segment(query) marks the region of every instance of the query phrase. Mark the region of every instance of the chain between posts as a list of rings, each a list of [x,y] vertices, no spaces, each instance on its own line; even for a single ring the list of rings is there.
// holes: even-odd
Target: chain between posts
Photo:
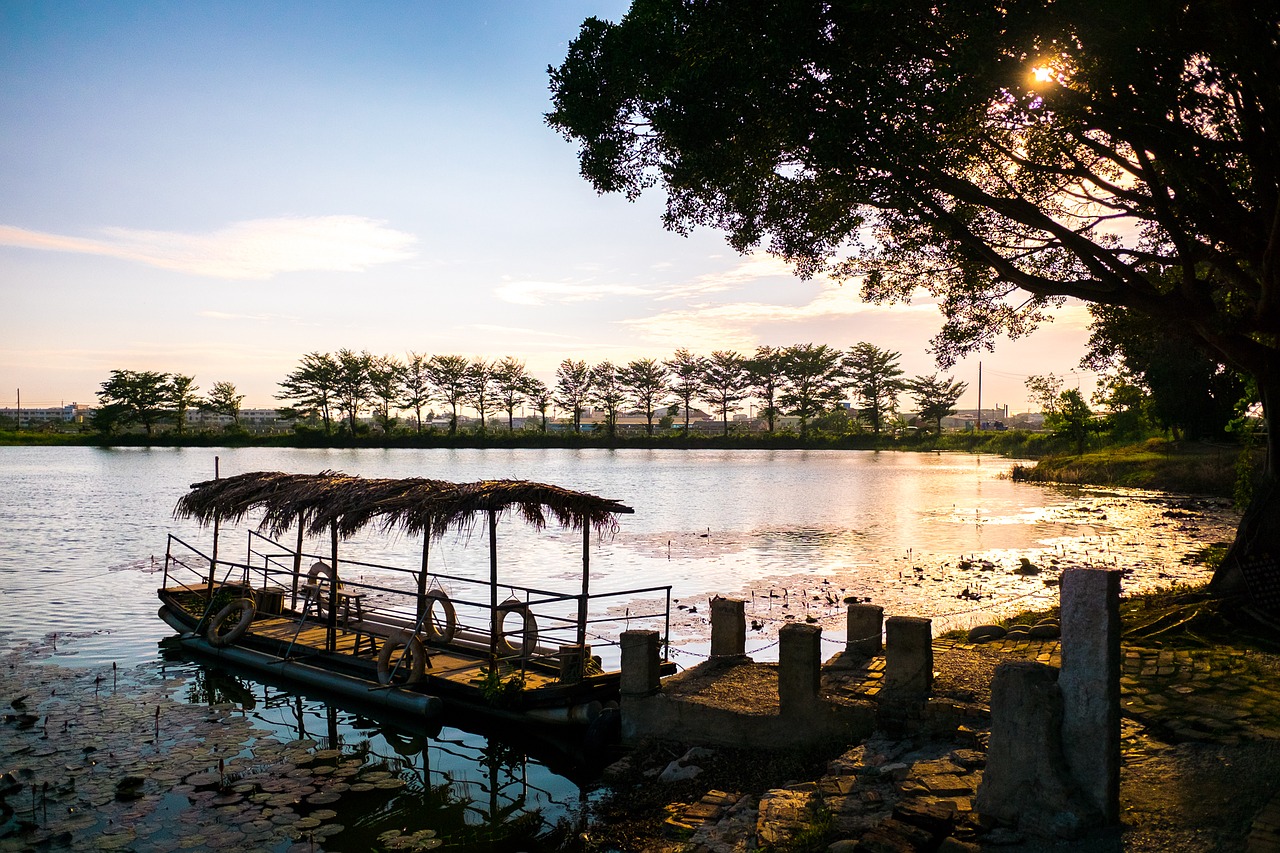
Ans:
[[[973,614],[993,609],[992,602],[971,608],[943,613],[932,614],[926,617],[932,619],[944,619]],[[843,646],[851,642],[855,643],[880,639],[878,634],[850,641],[829,638],[824,635],[820,638],[826,642]],[[1010,597],[999,602],[1000,606],[1044,594],[1044,590],[1034,590],[1024,594]],[[792,619],[765,616],[755,613],[753,619],[763,622],[771,622],[787,624],[804,624]],[[705,659],[711,658],[709,654],[703,654],[679,648],[673,645],[670,650],[672,654],[683,655]],[[745,653],[749,656],[757,654],[778,645],[780,639]],[[813,621],[808,623],[821,625],[822,621],[839,618],[841,614],[834,613],[819,617],[811,617]]]

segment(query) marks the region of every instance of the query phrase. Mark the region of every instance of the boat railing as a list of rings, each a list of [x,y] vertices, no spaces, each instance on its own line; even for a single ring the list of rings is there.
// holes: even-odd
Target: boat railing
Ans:
[[[670,633],[671,586],[655,586],[603,592],[570,593],[514,584],[436,573],[351,559],[339,562],[337,596],[330,595],[328,572],[309,573],[315,563],[331,564],[331,556],[297,550],[250,530],[244,562],[214,558],[170,533],[165,563],[165,587],[171,579],[191,589],[206,589],[212,566],[216,582],[252,588],[261,611],[320,622],[318,604],[336,600],[336,622],[359,631],[389,635],[408,628],[429,643],[439,641],[489,654],[509,663],[559,665],[564,650],[586,645],[596,660],[586,659],[586,671],[594,671],[593,662],[605,669],[615,669],[620,661],[620,633],[633,627],[658,630],[665,643]]]
[[[500,582],[495,590],[489,580],[442,573],[421,574],[421,570],[351,559],[338,562],[339,606],[346,617],[357,611],[366,624],[393,629],[412,628],[426,639],[450,636],[452,644],[496,653],[505,660],[559,660],[562,647],[590,646],[602,666],[616,667],[621,657],[620,646],[622,629],[641,628],[659,631],[665,645],[671,631],[671,587],[643,587],[585,594]],[[317,562],[329,565],[333,556],[299,551],[253,530],[248,534],[247,561],[254,575],[289,591],[293,611],[305,603],[306,572]],[[326,584],[326,576],[320,573],[316,579]]]

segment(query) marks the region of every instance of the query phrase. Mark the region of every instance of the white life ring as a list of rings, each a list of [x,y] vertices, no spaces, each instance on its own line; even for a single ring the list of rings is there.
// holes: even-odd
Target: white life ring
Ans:
[[[210,621],[206,629],[206,637],[210,644],[219,648],[231,645],[237,641],[248,629],[254,617],[256,608],[252,599],[248,598],[241,598],[233,601],[222,608]],[[224,633],[220,632],[219,628],[238,608],[240,612],[240,618],[232,628]]]
[[[321,594],[320,576],[324,575],[327,579],[331,591],[335,584],[335,571],[331,566],[321,561],[317,561],[310,567],[307,577],[307,586],[311,588],[311,592],[315,597],[316,614],[318,619],[324,619],[326,615],[325,607],[327,606],[327,601]]]
[[[415,634],[406,629],[398,632],[385,640],[377,661],[377,675],[379,683],[385,685],[391,684],[393,671],[397,666],[392,661],[393,652],[401,648],[407,648],[409,659],[406,677],[402,659],[401,665],[396,674],[400,678],[405,678],[403,684],[413,684],[421,680],[429,661],[424,647]]]
[[[538,639],[538,630],[536,620],[527,605],[514,598],[509,598],[498,606],[494,626],[497,637],[496,648],[500,655],[505,656],[521,655],[527,657],[533,654],[536,648]],[[522,618],[522,626],[518,632],[508,632],[505,627],[506,616],[511,613],[519,613]],[[521,643],[518,647],[510,641],[509,634],[521,634]]]
[[[457,617],[454,605],[447,595],[441,590],[436,589],[426,593],[425,610],[423,616],[423,626],[429,640],[435,643],[447,643],[453,640],[457,630]],[[434,618],[434,610],[437,603],[440,605],[444,619],[443,625]]]

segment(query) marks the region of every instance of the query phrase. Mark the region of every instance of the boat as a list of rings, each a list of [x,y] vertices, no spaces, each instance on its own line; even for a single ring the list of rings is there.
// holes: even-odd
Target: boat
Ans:
[[[195,483],[174,508],[175,517],[193,519],[214,532],[209,554],[171,533],[166,547],[159,616],[177,632],[183,650],[304,689],[323,692],[414,719],[504,723],[584,731],[615,721],[621,674],[617,667],[621,630],[644,627],[669,637],[671,586],[658,586],[603,592],[591,590],[591,535],[615,533],[620,515],[635,511],[615,500],[524,479],[460,483],[420,478],[371,479],[325,470],[317,474],[254,472]],[[551,524],[581,532],[581,578],[572,589],[537,588],[506,583],[499,572],[498,520],[513,514],[539,531]],[[480,579],[432,572],[431,549],[449,531],[471,532],[482,519],[487,524],[490,576]],[[340,553],[340,543],[367,528],[422,537],[421,563],[411,568],[362,562]],[[223,527],[257,517],[242,560],[219,554]],[[327,554],[305,553],[308,537],[328,539]],[[664,653],[663,673],[675,672]]]

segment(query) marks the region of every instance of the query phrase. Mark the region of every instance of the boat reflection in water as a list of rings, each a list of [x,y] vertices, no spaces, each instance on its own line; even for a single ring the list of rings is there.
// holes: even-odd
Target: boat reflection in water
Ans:
[[[257,733],[289,747],[290,765],[304,764],[276,781],[281,793],[313,807],[317,800],[336,814],[323,823],[341,830],[322,839],[327,850],[383,849],[389,834],[419,837],[412,849],[427,850],[438,844],[459,850],[558,849],[586,824],[587,792],[582,786],[597,773],[596,761],[606,758],[607,750],[596,750],[586,757],[548,739],[517,741],[509,729],[499,733],[468,732],[440,722],[424,727],[420,721],[397,719],[384,709],[366,711],[325,701],[322,697],[223,666],[189,663],[187,651],[170,639],[162,643],[163,657],[183,668],[188,676],[186,701],[246,716]],[[314,794],[314,777],[343,778],[341,794],[327,798]],[[238,777],[229,773],[223,788],[234,788]],[[248,751],[257,753],[261,742],[247,744]]]

